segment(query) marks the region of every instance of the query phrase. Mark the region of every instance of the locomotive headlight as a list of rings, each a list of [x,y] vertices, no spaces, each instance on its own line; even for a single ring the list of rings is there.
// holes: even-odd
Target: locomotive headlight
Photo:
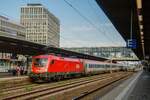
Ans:
[[[30,68],[31,70],[32,73],[34,71],[33,68],[33,67]]]
[[[48,72],[48,68],[46,66],[45,71]]]

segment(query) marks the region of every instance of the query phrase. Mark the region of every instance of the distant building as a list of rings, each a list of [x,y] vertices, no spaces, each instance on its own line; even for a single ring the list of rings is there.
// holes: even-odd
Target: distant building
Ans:
[[[17,58],[14,58],[12,53],[6,53],[2,52],[4,53],[0,53],[0,72],[8,72],[10,70],[14,69],[16,65],[20,64],[24,64],[24,67],[26,67],[26,62],[25,64],[26,60],[25,56],[21,55],[17,55],[16,54]]]
[[[22,25],[10,20],[7,18],[3,16],[0,16],[0,35],[3,36],[7,36],[15,38],[24,39],[25,39],[25,27]]]
[[[9,19],[3,16],[0,16],[0,36],[4,36],[12,38],[21,39],[25,39],[25,28],[24,26]],[[12,54],[10,53],[0,52],[0,72],[8,72],[9,69],[11,69],[13,63],[11,62],[11,58]]]
[[[64,49],[73,51],[77,52],[91,55],[99,57],[107,58],[112,59],[138,59],[132,50],[128,48],[122,47],[83,47],[79,48],[73,47],[75,48],[64,48]]]
[[[57,17],[56,17],[51,13],[44,7],[40,4],[27,4],[27,6],[25,6],[21,7],[21,24],[25,26],[26,28],[26,39],[30,41],[42,44],[49,46],[52,46],[59,47],[60,35],[60,23]]]

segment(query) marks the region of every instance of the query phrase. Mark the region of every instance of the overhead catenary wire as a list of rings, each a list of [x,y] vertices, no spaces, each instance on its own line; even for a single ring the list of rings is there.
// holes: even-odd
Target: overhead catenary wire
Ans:
[[[94,27],[92,28],[94,28],[101,33],[104,33],[105,37],[109,40],[114,44],[116,45],[117,43],[114,42],[114,40],[113,42],[111,38],[107,36],[105,32],[102,32],[99,28],[94,25],[96,24],[94,24],[86,17],[75,7],[70,3],[66,0],[63,1],[69,6],[76,12],[86,21],[91,25]]]
[[[95,1],[93,0],[88,0],[88,2],[87,0],[88,4],[90,7],[93,13],[94,14],[95,14],[97,20],[99,20],[101,18],[98,12],[97,13],[95,7],[93,7],[93,4],[92,6],[91,1]],[[107,30],[111,31],[112,30],[109,30],[113,28],[107,28],[105,27],[107,26],[103,27],[105,32],[105,30],[109,31]],[[118,42],[116,44],[120,45]],[[112,26],[113,27],[113,25],[111,23]],[[115,28],[112,29],[114,29],[117,30]],[[108,22],[110,23],[112,22]],[[111,38],[112,38],[112,37],[111,36]],[[114,38],[115,38],[115,37],[114,36]]]
[[[87,0],[88,4],[93,12],[93,14],[95,14],[97,20],[98,20],[102,17],[98,16],[99,13],[97,13],[95,8],[93,6],[90,1],[92,0],[88,0],[88,2]]]

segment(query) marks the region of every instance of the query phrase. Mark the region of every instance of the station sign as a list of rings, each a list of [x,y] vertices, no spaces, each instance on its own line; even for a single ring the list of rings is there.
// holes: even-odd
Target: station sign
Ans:
[[[128,39],[127,42],[127,48],[137,49],[136,48],[137,46],[136,39]]]

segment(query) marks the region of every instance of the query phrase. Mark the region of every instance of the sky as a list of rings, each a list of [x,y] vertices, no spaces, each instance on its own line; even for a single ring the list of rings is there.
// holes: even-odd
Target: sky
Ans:
[[[6,16],[12,20],[19,22],[20,20],[20,6],[24,6],[28,3],[40,3],[52,13],[60,20],[60,47],[98,47],[117,46],[126,46],[125,42],[118,32],[106,16],[101,9],[94,0],[66,0],[68,2],[80,12],[85,18],[81,17],[81,15],[80,15],[63,0],[0,0],[0,15]],[[86,18],[87,20],[84,19]]]

